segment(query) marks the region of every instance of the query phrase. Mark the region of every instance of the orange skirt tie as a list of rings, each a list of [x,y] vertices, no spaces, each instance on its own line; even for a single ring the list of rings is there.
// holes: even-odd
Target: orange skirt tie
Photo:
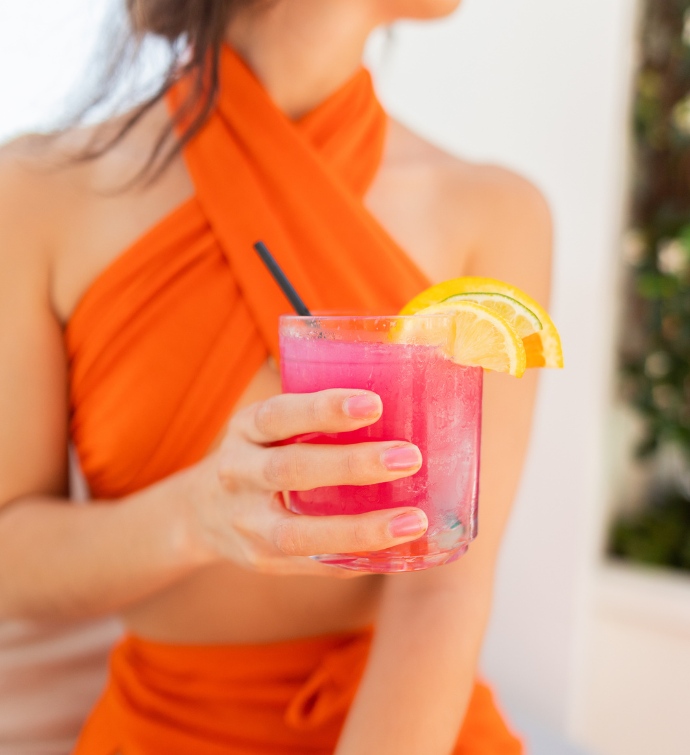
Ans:
[[[365,666],[373,633],[366,631],[260,645],[196,646],[160,644],[128,635],[114,650],[111,661],[110,684],[83,731],[74,755],[332,755]],[[454,755],[521,755],[522,748],[503,723],[488,687],[477,683]]]

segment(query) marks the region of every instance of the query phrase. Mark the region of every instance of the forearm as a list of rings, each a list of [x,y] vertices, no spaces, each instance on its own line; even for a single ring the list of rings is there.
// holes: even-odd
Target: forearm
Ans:
[[[396,575],[387,586],[377,623],[377,628],[367,668],[338,746],[337,755],[448,755],[456,742],[473,688],[477,661],[490,608],[490,587],[473,595],[459,589],[454,578],[426,589],[431,574]],[[442,568],[447,576],[458,576],[458,564]]]
[[[515,492],[525,452],[536,382],[532,374],[518,381],[499,375],[486,375],[483,421],[480,534],[465,555],[454,564],[426,571],[389,576],[367,669],[341,738],[336,755],[448,755],[459,732],[472,689],[475,669],[490,609],[495,566],[501,539]]]
[[[0,617],[49,620],[82,618],[116,611],[166,586],[198,567],[199,559],[190,545],[185,519],[185,487],[183,473],[114,503],[97,502],[84,506],[75,506],[64,500],[35,496],[22,498],[0,508]]]

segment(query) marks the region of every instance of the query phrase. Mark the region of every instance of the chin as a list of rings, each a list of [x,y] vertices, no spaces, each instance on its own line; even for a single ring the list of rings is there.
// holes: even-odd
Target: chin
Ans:
[[[463,0],[380,0],[390,18],[403,18],[426,19],[440,18],[449,15],[459,7]]]

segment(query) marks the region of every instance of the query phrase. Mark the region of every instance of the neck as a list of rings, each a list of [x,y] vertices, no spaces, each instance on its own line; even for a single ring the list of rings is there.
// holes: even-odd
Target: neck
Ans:
[[[296,119],[310,111],[348,80],[359,68],[364,47],[368,36],[378,22],[370,9],[371,3],[358,0],[280,0],[241,11],[234,17],[227,30],[226,40],[242,57],[262,83],[278,107],[291,118]]]

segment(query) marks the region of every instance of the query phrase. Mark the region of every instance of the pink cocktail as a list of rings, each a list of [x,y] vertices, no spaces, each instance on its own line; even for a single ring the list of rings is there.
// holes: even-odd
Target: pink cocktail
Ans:
[[[286,316],[281,318],[280,335],[282,386],[285,393],[305,393],[330,388],[368,389],[377,393],[383,401],[383,415],[375,424],[353,432],[302,436],[294,442],[342,444],[384,440],[406,440],[419,446],[424,464],[415,475],[391,482],[362,486],[339,486],[289,493],[289,507],[297,513],[312,515],[354,514],[408,505],[423,509],[429,520],[428,532],[417,540],[382,551],[353,554],[327,554],[315,557],[322,562],[356,570],[387,572],[423,569],[439,565],[464,552],[476,535],[481,423],[482,369],[459,365],[450,360],[446,334],[452,333],[451,319],[442,314],[423,317]]]

